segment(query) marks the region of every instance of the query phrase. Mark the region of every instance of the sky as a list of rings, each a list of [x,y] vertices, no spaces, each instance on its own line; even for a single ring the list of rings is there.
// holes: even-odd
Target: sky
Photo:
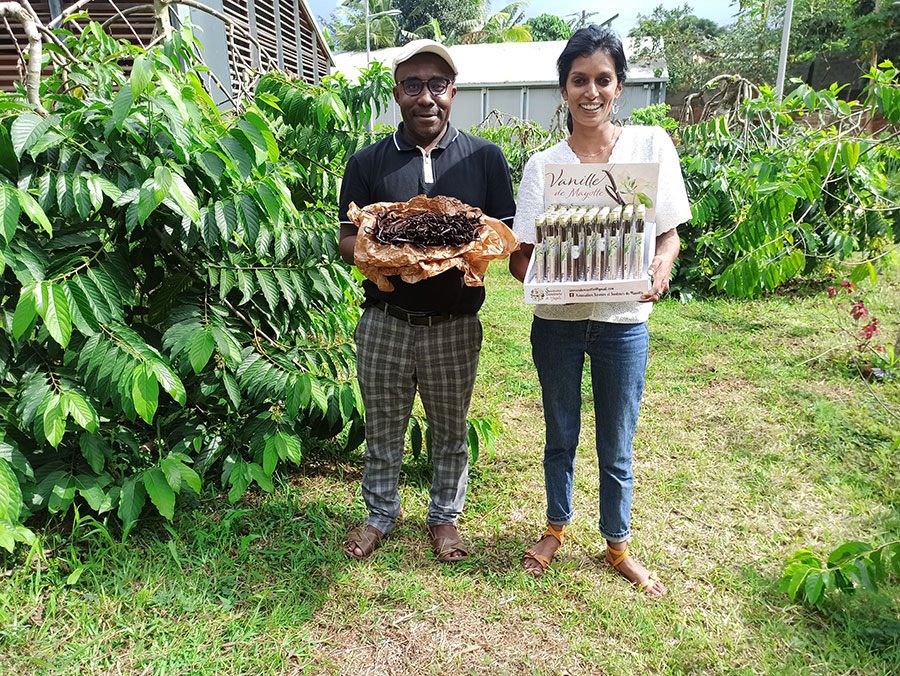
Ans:
[[[693,9],[693,13],[698,17],[712,20],[722,25],[732,23],[737,9],[737,2],[733,4],[727,0],[631,0],[627,2],[628,8],[617,8],[618,3],[594,2],[590,3],[585,0],[531,0],[526,9],[526,16],[533,17],[545,13],[550,13],[563,16],[584,10],[601,12],[593,19],[602,21],[618,11],[620,16],[612,22],[612,26],[620,35],[625,36],[636,23],[637,14],[650,14],[656,6],[661,4],[668,8],[678,7],[687,2]],[[340,0],[307,0],[315,16],[328,18],[333,10],[338,6]],[[491,11],[497,11],[509,3],[503,0],[491,0]]]

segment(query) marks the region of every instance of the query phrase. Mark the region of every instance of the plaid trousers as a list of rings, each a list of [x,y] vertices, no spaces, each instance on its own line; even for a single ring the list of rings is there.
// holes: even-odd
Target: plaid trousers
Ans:
[[[401,508],[398,485],[406,434],[417,387],[421,398],[432,435],[431,453],[433,472],[427,523],[433,525],[455,522],[463,508],[468,478],[467,417],[475,380],[482,339],[482,328],[478,315],[463,315],[431,327],[413,326],[376,308],[366,308],[356,329],[357,373],[366,412],[366,448],[362,492],[369,514],[367,523],[385,534],[393,528]]]

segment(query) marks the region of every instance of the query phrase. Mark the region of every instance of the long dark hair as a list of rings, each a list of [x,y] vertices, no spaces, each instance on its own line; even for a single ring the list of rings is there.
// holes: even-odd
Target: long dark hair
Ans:
[[[572,65],[576,58],[589,56],[599,50],[606,52],[613,61],[618,82],[623,85],[626,78],[627,62],[621,40],[609,27],[592,24],[577,31],[571,36],[557,61],[557,66],[560,89],[565,88]],[[567,117],[567,127],[570,133],[574,129],[570,112]]]

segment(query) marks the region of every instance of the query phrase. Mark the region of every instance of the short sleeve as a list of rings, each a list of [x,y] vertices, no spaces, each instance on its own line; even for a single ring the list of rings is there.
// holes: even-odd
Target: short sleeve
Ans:
[[[499,146],[493,146],[490,155],[488,171],[488,182],[489,188],[487,196],[487,202],[483,210],[487,215],[502,221],[510,225],[516,210],[516,206],[509,166]]]
[[[672,140],[661,127],[653,127],[653,142],[656,150],[655,154],[660,165],[659,182],[657,191],[656,222],[657,233],[660,234],[690,220],[692,215],[678,155]]]
[[[536,154],[528,160],[524,169],[518,192],[513,230],[521,242],[528,243],[535,243],[535,219],[544,211],[542,164]]]
[[[340,193],[338,218],[341,223],[349,223],[348,209],[351,202],[355,202],[360,207],[366,206],[375,200],[371,200],[370,190],[366,182],[357,157],[353,154],[348,161],[346,166],[341,184]]]

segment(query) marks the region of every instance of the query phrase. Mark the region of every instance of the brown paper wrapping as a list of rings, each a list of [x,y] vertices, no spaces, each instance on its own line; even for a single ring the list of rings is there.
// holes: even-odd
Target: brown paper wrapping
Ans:
[[[398,275],[407,283],[415,283],[457,267],[464,273],[464,283],[469,286],[483,286],[483,279],[490,260],[506,258],[520,247],[516,235],[501,221],[485,215],[477,208],[471,207],[452,197],[441,196],[430,198],[420,195],[406,202],[393,203],[385,202],[375,203],[362,208],[351,202],[348,209],[348,217],[359,228],[354,253],[355,263],[362,274],[373,282],[384,292],[394,291],[394,287],[387,277]],[[399,210],[402,215],[409,215],[429,211],[451,215],[465,213],[479,216],[481,223],[472,242],[458,247],[430,247],[424,250],[409,244],[397,245],[380,244],[369,234],[376,221],[376,217],[388,210]]]

